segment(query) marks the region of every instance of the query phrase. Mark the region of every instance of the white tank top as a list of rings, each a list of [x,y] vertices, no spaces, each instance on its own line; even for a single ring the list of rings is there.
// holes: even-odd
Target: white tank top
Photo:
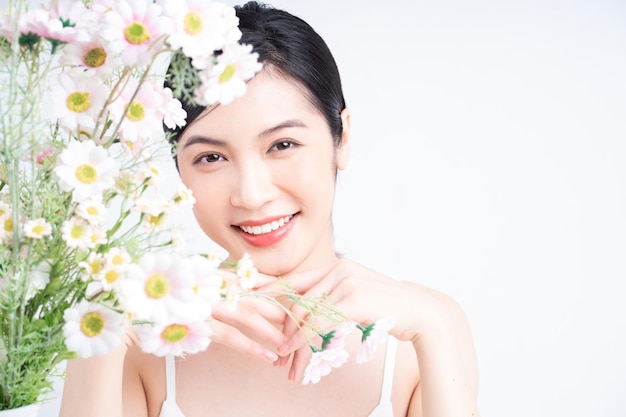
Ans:
[[[393,417],[393,411],[391,401],[391,395],[394,372],[397,341],[395,338],[390,336],[387,343],[385,363],[384,367],[380,401],[374,410],[370,413],[369,417]],[[162,406],[159,417],[185,417],[176,402],[175,371],[175,360],[174,356],[169,355],[165,357],[166,371],[166,398]]]

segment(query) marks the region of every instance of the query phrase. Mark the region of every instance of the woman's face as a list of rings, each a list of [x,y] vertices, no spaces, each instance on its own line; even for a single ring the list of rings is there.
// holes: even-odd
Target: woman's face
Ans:
[[[344,111],[344,145],[338,149],[334,147],[329,128],[323,116],[306,98],[300,88],[276,74],[263,70],[250,81],[246,93],[230,104],[217,106],[188,126],[178,143],[178,163],[182,180],[192,191],[196,201],[194,212],[199,224],[208,237],[229,252],[231,260],[237,260],[247,251],[261,272],[273,275],[283,275],[298,269],[310,269],[334,259],[331,215],[334,196],[336,169],[345,167],[348,154],[348,113]]]

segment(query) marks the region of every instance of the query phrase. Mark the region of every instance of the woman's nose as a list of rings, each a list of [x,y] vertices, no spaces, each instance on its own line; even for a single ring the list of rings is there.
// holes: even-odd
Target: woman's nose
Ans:
[[[248,161],[239,166],[235,177],[231,195],[231,205],[251,209],[256,209],[262,206],[266,203],[276,198],[278,194],[278,188],[275,184],[270,170],[268,166],[261,162],[252,162]]]

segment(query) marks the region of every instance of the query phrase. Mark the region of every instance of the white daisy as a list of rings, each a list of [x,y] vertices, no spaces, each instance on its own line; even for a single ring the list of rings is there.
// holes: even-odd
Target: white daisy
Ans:
[[[133,78],[129,81],[113,104],[112,109],[114,120],[118,120],[123,119],[120,129],[120,137],[125,141],[137,146],[141,144],[141,139],[148,139],[162,135],[162,123],[163,117],[160,111],[163,101],[163,97],[160,91],[161,87],[152,81],[147,81],[139,86],[138,80]],[[135,153],[140,149],[135,149],[133,153]]]
[[[105,265],[106,260],[102,254],[95,252],[90,252],[88,256],[87,260],[80,262],[79,265],[85,272],[81,275],[81,281],[96,280],[100,280],[100,275]]]
[[[258,271],[254,265],[251,259],[247,253],[244,253],[243,257],[237,262],[236,274],[239,279],[239,284],[243,290],[248,290],[252,289],[255,285],[258,277]]]
[[[387,316],[366,327],[360,326],[363,333],[361,345],[356,360],[357,363],[363,363],[369,361],[373,356],[379,344],[386,342],[388,337],[388,333],[393,327],[395,323],[395,319],[391,316]]]
[[[131,265],[124,281],[119,284],[120,300],[127,311],[139,319],[161,321],[172,315],[183,318],[188,311],[187,304],[193,300],[195,280],[190,270],[190,266],[187,260],[174,257],[168,253],[147,253],[135,264]]]
[[[258,60],[258,53],[252,53],[252,46],[235,43],[226,46],[221,54],[217,57],[217,63],[209,69],[200,72],[200,77],[203,84],[195,91],[196,99],[200,104],[209,106],[218,102],[224,104],[230,103],[236,98],[242,95],[246,89],[246,81],[252,78],[262,68],[262,64]]]
[[[98,275],[102,288],[106,291],[115,290],[116,292],[119,288],[119,284],[124,277],[126,272],[131,264],[131,259],[129,254],[122,248],[112,247],[104,256],[104,264]]]
[[[169,320],[162,323],[157,323],[151,326],[143,326],[138,329],[138,334],[139,344],[142,350],[147,353],[151,353],[157,356],[173,355],[178,356],[185,354],[193,354],[204,350],[209,346],[210,342],[211,331],[206,323],[199,321]]]
[[[223,48],[225,42],[235,42],[240,39],[241,33],[238,27],[238,20],[234,8],[220,2],[203,0],[166,0],[162,2],[165,14],[172,17],[173,23],[173,28],[168,41],[173,50],[181,49],[186,56],[193,58],[210,56],[215,51]]]
[[[90,225],[80,218],[75,217],[68,220],[64,221],[61,228],[62,238],[69,248],[75,248],[81,250],[87,250],[96,246],[95,245],[92,239],[92,230]]]
[[[163,100],[159,110],[163,118],[163,122],[168,128],[173,129],[178,126],[181,127],[185,125],[187,114],[179,100],[173,97],[173,91],[169,88],[164,88],[160,90]]]
[[[172,198],[173,203],[176,207],[180,207],[191,208],[195,203],[195,199],[192,194],[192,190],[186,187],[183,183],[179,183],[177,190]]]
[[[12,212],[8,211],[3,214],[0,214],[0,243],[10,242],[13,236],[14,231],[13,226],[14,222],[13,221]]]
[[[135,202],[134,210],[140,212],[142,224],[147,230],[159,230],[166,226],[171,208],[171,206],[169,202],[161,198],[153,200],[143,197],[139,197]]]
[[[71,351],[76,352],[79,357],[86,358],[95,355],[102,355],[111,351],[120,344],[121,338],[125,331],[125,321],[122,315],[102,305],[93,303],[83,300],[74,307],[66,310],[64,314],[65,325],[63,327],[63,331],[67,348]]]
[[[63,55],[61,60],[61,64],[72,69],[73,73],[93,77],[98,77],[102,79],[108,79],[120,65],[119,56],[109,49],[108,44],[104,42],[97,36],[93,36],[90,40],[68,44],[63,50]]]
[[[63,72],[59,74],[56,82],[50,83],[50,88],[45,101],[45,107],[41,110],[52,120],[58,120],[60,126],[70,131],[91,130],[95,127],[97,118],[108,96],[109,91],[105,84],[96,78],[76,77]]]
[[[38,218],[26,222],[24,225],[24,234],[28,237],[34,239],[40,239],[51,234],[52,230],[51,224],[43,218]]]
[[[107,12],[104,19],[101,34],[104,39],[109,42],[114,51],[121,53],[121,59],[124,65],[131,66],[144,66],[150,63],[155,52],[163,49],[163,36],[171,30],[171,20],[162,14],[162,6],[143,0],[115,0],[112,9]]]
[[[76,210],[76,214],[91,224],[97,225],[102,223],[105,218],[106,210],[103,204],[99,201],[94,198],[90,198],[83,201],[78,205]]]
[[[81,201],[100,194],[114,185],[114,181],[118,171],[118,165],[105,148],[96,145],[93,141],[88,140],[83,142],[71,141],[58,157],[54,172],[59,181],[61,189],[65,191],[72,191],[74,200]]]

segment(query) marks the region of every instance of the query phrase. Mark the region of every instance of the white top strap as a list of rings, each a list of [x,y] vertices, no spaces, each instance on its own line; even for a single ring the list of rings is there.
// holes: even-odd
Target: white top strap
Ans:
[[[395,363],[396,354],[397,346],[397,340],[394,336],[389,336],[387,342],[385,363],[383,376],[383,380],[381,392],[381,402],[387,400],[391,400],[392,387],[393,383]]]
[[[165,359],[166,385],[166,400],[175,403],[176,401],[176,382],[175,361],[175,357],[172,355],[166,355]]]

